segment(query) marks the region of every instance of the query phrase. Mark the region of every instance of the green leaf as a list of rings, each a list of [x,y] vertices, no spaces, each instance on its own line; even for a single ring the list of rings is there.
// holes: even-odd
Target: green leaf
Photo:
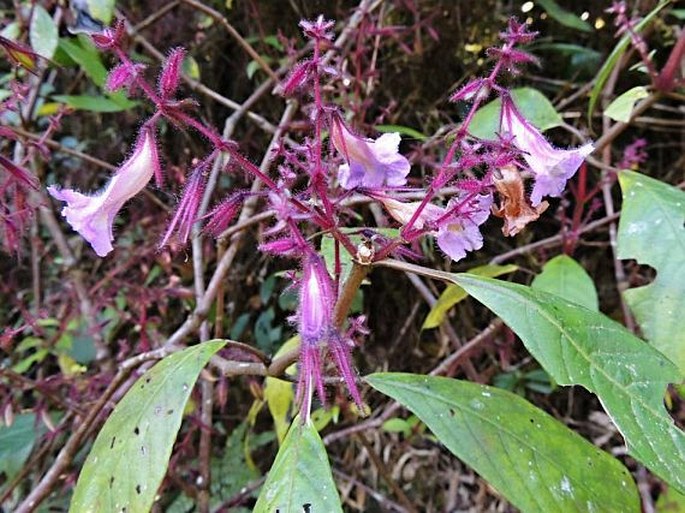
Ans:
[[[549,16],[564,26],[586,32],[592,32],[592,26],[576,15],[560,7],[555,0],[537,0],[537,3],[546,11]]]
[[[588,110],[588,119],[590,122],[601,92],[613,69],[619,61],[630,43],[630,35],[626,34],[617,44],[612,51],[595,77],[595,82],[590,95]],[[655,7],[649,14],[633,27],[635,33],[641,32],[663,8],[669,4],[671,0],[665,0]]]
[[[594,311],[599,311],[598,298],[594,283],[589,275],[577,262],[567,255],[560,255],[550,260],[545,264],[541,273],[535,277],[531,285],[533,289],[544,291],[571,301]]]
[[[378,131],[382,133],[392,133],[396,132],[409,138],[421,141],[425,141],[429,138],[426,135],[417,130],[413,128],[401,125],[376,125],[375,128]]]
[[[293,421],[289,431],[279,451],[255,506],[254,513],[300,513],[304,511],[334,513],[343,511],[332,475],[325,448],[312,422],[303,422],[298,415]]]
[[[30,25],[29,36],[32,49],[40,55],[48,59],[53,58],[58,42],[58,29],[49,13],[41,5],[37,4],[34,7]]]
[[[681,381],[682,377],[676,366],[655,349],[606,316],[556,296],[524,286],[471,275],[459,274],[451,278],[475,298],[496,313],[522,340],[528,349],[557,383],[564,385],[579,384],[598,395],[604,407],[624,437],[630,453],[663,479],[681,490],[685,490],[685,434],[675,426],[663,403],[663,394],[668,383]]]
[[[172,354],[157,364],[139,379],[119,402],[98,435],[82,469],[76,486],[70,508],[70,512],[104,511],[134,513],[148,513],[153,503],[159,486],[165,474],[174,441],[181,424],[184,408],[200,372],[212,355],[224,345],[224,341],[209,341]]]
[[[109,25],[112,19],[115,4],[115,0],[87,0],[87,4],[90,14],[93,18],[102,22],[106,25]]]
[[[614,120],[626,123],[630,120],[636,102],[650,95],[644,86],[637,86],[625,92],[612,101],[603,114]]]
[[[455,305],[464,299],[469,296],[462,288],[455,284],[452,284],[447,286],[431,309],[422,326],[422,330],[427,329],[436,328],[443,322],[448,311]],[[477,267],[469,270],[469,272],[481,276],[496,277],[505,274],[512,273],[519,268],[515,265],[510,264],[502,266],[496,265],[486,265]]]
[[[655,509],[656,513],[685,513],[685,494],[682,494],[673,488],[670,488],[661,493],[655,505]]]
[[[77,39],[61,38],[59,41],[59,47],[77,64],[82,68],[85,73],[98,87],[102,87],[106,80],[108,72],[100,60],[99,52],[86,40],[81,38]]]
[[[370,385],[401,403],[418,416],[450,451],[474,469],[513,504],[525,512],[640,512],[640,503],[636,487],[629,473],[620,462],[591,444],[563,424],[518,396],[504,390],[475,383],[446,378],[398,373],[377,373],[365,378]]]
[[[266,377],[264,392],[264,397],[273,419],[279,445],[281,445],[288,431],[290,410],[294,400],[294,393],[292,383],[275,377]],[[276,358],[298,347],[299,343],[299,336],[294,336],[284,343],[274,356]],[[295,371],[294,365],[285,370],[289,375],[293,375]]]
[[[107,113],[124,111],[134,107],[138,103],[128,100],[123,101],[120,99],[115,99],[111,97],[84,95],[55,95],[51,97],[57,101],[65,104],[75,109],[96,112],[102,112]]]
[[[186,55],[183,62],[182,67],[183,74],[192,79],[198,81],[200,80],[200,68],[198,63],[195,58],[189,55]]]
[[[537,128],[542,131],[561,125],[563,121],[551,103],[540,91],[530,88],[520,88],[512,90],[512,99],[523,115]],[[498,98],[481,107],[474,116],[468,130],[471,134],[482,139],[495,139],[500,127],[501,100]]]
[[[636,172],[622,171],[619,176],[623,197],[623,204],[617,239],[617,256],[622,259],[635,258],[639,263],[649,265],[657,271],[657,276],[650,285],[629,289],[623,293],[647,340],[678,365],[681,371],[685,372],[685,283],[685,225],[685,192]]]
[[[33,448],[35,441],[44,433],[45,429],[42,423],[36,425],[36,417],[34,413],[16,415],[11,426],[0,426],[0,474],[5,473],[6,481],[11,481],[14,476],[19,472],[29,456]]]

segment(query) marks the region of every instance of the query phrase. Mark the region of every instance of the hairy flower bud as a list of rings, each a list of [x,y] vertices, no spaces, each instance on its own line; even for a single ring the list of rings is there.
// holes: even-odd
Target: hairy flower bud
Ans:
[[[160,95],[164,98],[170,98],[174,96],[179,85],[182,66],[186,53],[185,49],[180,47],[172,50],[167,58],[159,78],[158,88]]]

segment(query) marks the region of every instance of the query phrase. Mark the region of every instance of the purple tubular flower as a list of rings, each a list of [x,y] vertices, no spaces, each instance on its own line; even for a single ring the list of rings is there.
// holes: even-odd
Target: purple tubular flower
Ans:
[[[113,220],[126,201],[137,194],[144,188],[160,165],[157,159],[156,144],[153,128],[145,126],[139,136],[132,155],[116,172],[102,191],[93,195],[86,195],[71,189],[60,189],[54,186],[48,187],[48,191],[54,198],[67,203],[61,212],[73,229],[89,242],[98,256],[105,257],[113,248]]]
[[[398,148],[401,139],[399,133],[385,133],[375,140],[363,138],[353,135],[339,116],[334,115],[331,123],[330,134],[333,145],[346,159],[347,163],[340,166],[338,173],[338,179],[342,187],[349,190],[357,187],[378,188],[385,186],[398,187],[406,184],[406,178],[410,170],[410,164],[406,158],[399,153]]]
[[[300,375],[297,390],[297,400],[302,404],[305,418],[310,414],[312,392],[315,387],[322,402],[325,403],[325,394],[322,376],[321,355],[322,345],[326,343],[340,373],[345,381],[352,396],[359,407],[364,407],[356,385],[354,373],[351,363],[347,341],[343,339],[333,324],[334,297],[333,285],[322,258],[312,253],[305,257],[302,280],[300,286],[300,302],[298,316],[298,329],[301,341],[300,358]]]
[[[504,95],[502,99],[501,128],[502,135],[513,137],[513,144],[519,149],[524,152],[523,156],[528,165],[535,175],[535,182],[531,196],[531,202],[534,207],[541,203],[543,196],[559,197],[563,191],[567,182],[575,173],[587,155],[593,151],[594,146],[590,143],[574,149],[557,149],[552,146],[537,129],[528,122],[518,110],[510,97]]]
[[[483,246],[483,239],[479,227],[488,219],[493,200],[491,194],[476,194],[462,191],[459,195],[451,199],[446,208],[431,204],[426,205],[413,226],[418,229],[435,225],[436,229],[429,232],[436,237],[438,245],[452,260],[457,261],[465,257],[467,252],[479,249]],[[389,214],[404,225],[413,217],[413,215],[420,202],[404,203],[385,197],[382,201]]]
[[[449,217],[446,222],[440,224],[436,237],[438,245],[452,260],[457,261],[465,257],[467,252],[480,249],[484,243],[479,227],[488,219],[493,201],[492,195],[476,195],[465,201],[460,198],[463,194],[450,200],[446,209],[448,211],[452,208],[458,208],[458,212],[453,219]]]

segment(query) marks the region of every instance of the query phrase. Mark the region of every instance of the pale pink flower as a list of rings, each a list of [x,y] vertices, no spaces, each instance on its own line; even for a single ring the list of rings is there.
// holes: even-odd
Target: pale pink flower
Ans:
[[[426,205],[415,222],[413,227],[420,229],[426,227],[433,228],[429,233],[434,236],[440,249],[453,260],[457,261],[465,257],[467,252],[480,249],[484,243],[479,227],[489,218],[492,201],[492,194],[470,194],[466,192],[462,192],[457,196],[451,199],[446,208],[431,204]],[[381,200],[390,215],[403,224],[407,224],[420,204],[419,202],[402,203],[396,200],[386,198]]]
[[[343,156],[347,162],[339,167],[338,174],[338,179],[341,186],[346,189],[352,189],[357,187],[378,188],[385,186],[396,187],[405,185],[407,176],[410,170],[410,165],[407,159],[398,152],[399,144],[401,140],[399,133],[385,133],[375,140],[360,137],[353,134],[347,127],[339,116],[333,116],[330,129],[330,135],[333,145]]]
[[[67,203],[61,212],[73,229],[89,242],[98,256],[106,256],[113,248],[113,223],[115,217],[126,201],[140,192],[160,168],[153,129],[146,126],[139,136],[132,154],[113,175],[103,190],[93,195],[86,195],[72,189],[60,189],[55,186],[48,187],[49,193],[55,198]]]
[[[534,207],[541,203],[543,196],[559,197],[562,193],[568,180],[573,176],[583,161],[594,149],[593,145],[589,143],[577,148],[567,150],[554,148],[536,128],[526,120],[518,110],[509,96],[504,96],[502,100],[501,123],[501,131],[502,135],[513,137],[512,143],[523,152],[523,156],[528,165],[535,176],[535,182],[531,196],[531,202]]]

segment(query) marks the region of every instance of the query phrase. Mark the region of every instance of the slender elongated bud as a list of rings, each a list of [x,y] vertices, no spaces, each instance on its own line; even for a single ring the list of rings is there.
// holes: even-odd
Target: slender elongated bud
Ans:
[[[158,89],[162,97],[166,99],[173,97],[179,85],[183,61],[187,52],[184,48],[178,47],[171,51],[165,63],[159,78]]]
[[[304,264],[300,296],[299,332],[303,342],[316,343],[326,339],[332,328],[332,319],[334,303],[332,282],[321,257],[313,254],[307,257]]]
[[[191,232],[193,224],[197,221],[197,212],[201,202],[206,182],[206,170],[208,162],[204,161],[194,169],[185,187],[176,211],[159,246],[164,247],[169,241],[174,232],[178,232],[178,241],[184,245],[187,241]]]

